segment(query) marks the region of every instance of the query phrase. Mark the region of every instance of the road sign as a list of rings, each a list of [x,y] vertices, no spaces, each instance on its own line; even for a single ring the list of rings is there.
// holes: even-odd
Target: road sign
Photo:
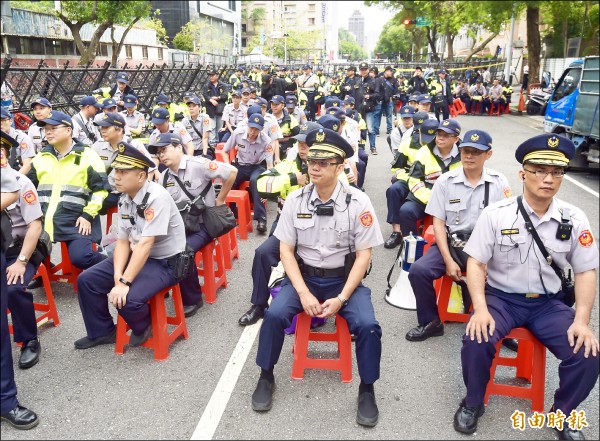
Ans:
[[[429,26],[433,23],[428,18],[424,17],[417,17],[416,20],[416,26],[418,27]]]

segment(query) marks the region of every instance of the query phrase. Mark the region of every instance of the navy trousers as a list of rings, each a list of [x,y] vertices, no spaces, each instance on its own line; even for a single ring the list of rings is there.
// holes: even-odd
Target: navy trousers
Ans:
[[[438,247],[434,244],[423,256],[411,265],[408,276],[412,288],[416,299],[418,325],[425,325],[434,320],[439,318],[437,304],[436,293],[433,284],[435,280],[443,276],[447,270]]]
[[[410,192],[406,181],[402,180],[398,180],[391,185],[386,191],[387,209],[388,207],[387,222],[390,224],[401,224],[400,215],[400,209],[405,202],[407,197]]]
[[[358,176],[357,179],[357,184],[358,188],[362,189],[364,184],[368,162],[369,155],[365,152],[364,148],[358,148],[358,154],[359,160],[356,165],[357,165]]]
[[[114,286],[114,265],[113,258],[109,258],[81,273],[77,280],[79,294],[78,298],[88,338],[93,339],[104,336],[112,332],[115,326],[108,307],[107,296]],[[128,293],[125,306],[118,311],[131,328],[134,334],[139,335],[151,324],[150,308],[146,302],[160,291],[177,283],[173,270],[169,266],[166,259],[161,260],[149,258],[133,281]]]
[[[382,329],[375,318],[373,306],[371,300],[371,290],[361,284],[356,289],[350,298],[348,305],[339,311],[339,315],[347,320],[350,332],[356,336],[356,354],[359,373],[362,381],[367,384],[373,384],[380,376],[381,344]],[[260,367],[267,370],[272,369],[279,359],[285,336],[284,330],[290,326],[294,316],[303,310],[299,296],[288,278],[282,281],[282,289],[274,299],[265,314],[260,332],[258,349],[256,361]],[[322,302],[328,299],[335,297],[342,291],[345,281],[344,277],[332,278],[325,278],[304,276],[304,280],[312,293]]]
[[[594,387],[598,377],[599,369],[598,357],[590,355],[585,359],[583,346],[575,355],[567,340],[567,330],[573,322],[575,311],[560,300],[561,294],[556,298],[548,299],[545,295],[538,298],[528,298],[520,294],[511,294],[486,286],[486,301],[488,309],[496,324],[494,335],[489,337],[488,342],[478,343],[476,339],[472,341],[465,334],[461,354],[463,377],[467,390],[466,405],[475,406],[483,403],[486,387],[490,377],[490,368],[496,352],[495,344],[515,327],[525,327],[561,361],[558,372],[559,376],[559,387],[554,394],[554,411],[559,409],[567,416],[584,401]]]
[[[251,304],[267,308],[270,294],[268,284],[273,266],[276,266],[280,260],[280,241],[274,235],[270,235],[257,249],[256,248],[252,266],[253,292],[252,290]]]
[[[74,266],[81,269],[87,269],[106,259],[105,255],[92,249],[92,238],[81,238],[69,241],[65,241],[67,244],[69,258]]]
[[[7,266],[5,252],[0,250],[0,353],[0,402],[1,414],[5,414],[9,412],[18,405],[16,384],[14,380],[14,373],[12,353],[8,323],[7,313],[8,299],[6,271]]]
[[[179,286],[181,291],[183,306],[192,306],[200,302],[202,296],[199,279],[197,271],[192,271],[186,278],[179,282]],[[213,240],[205,228],[204,224],[201,224],[201,228],[199,232],[190,234],[186,236],[187,245],[196,252],[197,252]]]
[[[257,185],[256,183],[259,176],[262,172],[266,171],[266,167],[260,164],[255,165],[237,165],[238,171],[235,181],[232,188],[238,189],[240,184],[244,181],[250,181],[250,191],[254,206],[254,215],[253,219],[257,220],[262,219],[266,220],[266,209],[261,200],[261,198],[257,190]]]
[[[33,303],[33,294],[26,289],[28,285],[38,269],[29,261],[26,266],[23,283],[18,279],[16,284],[7,285],[8,307],[10,309],[14,333],[13,337],[15,342],[24,342],[35,339],[38,335],[37,328],[36,316]],[[7,266],[11,265],[16,261],[16,257],[11,257],[7,259]]]

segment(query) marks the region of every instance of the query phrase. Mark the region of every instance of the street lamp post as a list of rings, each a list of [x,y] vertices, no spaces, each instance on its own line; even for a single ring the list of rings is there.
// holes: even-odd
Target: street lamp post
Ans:
[[[287,65],[287,37],[289,36],[284,30],[284,65]]]

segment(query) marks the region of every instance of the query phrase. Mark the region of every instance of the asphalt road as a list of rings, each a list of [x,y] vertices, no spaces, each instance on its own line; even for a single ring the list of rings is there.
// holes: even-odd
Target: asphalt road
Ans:
[[[40,330],[43,351],[39,364],[26,371],[17,369],[18,348],[14,349],[16,379],[21,403],[40,414],[41,422],[36,429],[25,432],[16,431],[3,422],[1,426],[1,439],[190,439],[197,427],[196,438],[240,439],[467,439],[452,428],[453,414],[465,393],[459,357],[464,324],[447,324],[445,336],[418,343],[407,342],[403,336],[416,322],[416,313],[395,308],[384,302],[387,272],[397,252],[380,247],[374,250],[372,274],[364,281],[371,289],[376,315],[383,329],[383,348],[381,376],[375,387],[380,413],[379,424],[371,430],[355,424],[356,399],[359,380],[355,357],[352,383],[341,383],[338,372],[309,370],[301,382],[290,378],[292,359],[291,348],[293,337],[288,336],[275,373],[277,385],[273,409],[264,415],[253,412],[249,402],[259,374],[255,361],[258,339],[253,340],[257,325],[246,330],[237,324],[238,317],[248,309],[251,289],[250,269],[254,250],[263,239],[254,233],[248,241],[240,242],[241,258],[227,275],[229,287],[219,291],[217,304],[205,306],[187,322],[190,338],[172,344],[167,362],[154,362],[151,350],[144,348],[127,349],[123,356],[115,355],[113,346],[102,346],[86,351],[76,351],[72,343],[85,334],[77,299],[68,284],[52,284],[61,322],[60,326],[44,325]],[[494,154],[488,165],[506,175],[515,193],[520,194],[514,151],[520,142],[541,132],[541,122],[534,118],[505,115],[499,117],[459,116],[463,131],[476,128],[488,130],[494,139]],[[518,408],[530,415],[530,401],[505,397],[492,397],[474,439],[557,439],[549,428],[516,430],[511,427],[510,415]],[[374,205],[386,239],[392,230],[386,223],[385,190],[389,184],[391,155],[383,134],[377,139],[379,155],[370,157],[365,188]],[[596,191],[596,196],[566,180],[557,196],[584,209],[591,221],[593,231],[598,238],[598,174],[571,174],[571,178]],[[599,439],[598,385],[582,405],[590,426],[586,431],[587,439]],[[558,387],[557,360],[548,352],[545,408],[552,406],[554,390]],[[598,328],[598,301],[597,297],[592,317],[593,327]],[[499,370],[499,376],[512,377],[514,370]],[[333,351],[333,347],[323,343],[317,350]],[[270,206],[269,216],[273,219],[274,207]],[[226,375],[222,375],[234,353]]]

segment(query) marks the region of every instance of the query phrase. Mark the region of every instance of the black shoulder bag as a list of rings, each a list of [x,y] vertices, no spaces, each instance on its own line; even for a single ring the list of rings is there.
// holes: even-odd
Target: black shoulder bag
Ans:
[[[447,225],[446,227],[449,251],[452,258],[459,266],[462,272],[466,272],[467,261],[469,256],[464,252],[464,248],[472,232],[464,232],[460,231],[451,234]],[[489,203],[489,181],[485,181],[484,209]]]
[[[212,185],[212,182],[209,182],[198,196],[194,197],[185,187],[184,183],[176,175],[172,174],[173,177],[187,197],[188,197],[191,202],[183,201],[178,204],[178,208],[184,223],[185,230],[187,234],[194,233],[200,231],[200,221],[206,208],[204,198]],[[163,181],[163,186],[166,187],[169,174],[170,173],[166,172]]]
[[[209,145],[207,149],[207,153],[206,157],[211,160],[215,160],[216,158],[216,154],[215,147],[211,145],[209,140]],[[193,120],[191,120],[191,116],[189,120],[193,129],[197,134],[200,138],[201,141],[203,139],[203,135],[197,129]],[[216,127],[215,130],[219,130]]]
[[[521,194],[517,199],[518,208],[522,215],[525,221],[527,230],[532,236],[538,248],[547,262],[552,268],[561,281],[561,289],[564,295],[563,301],[567,306],[572,307],[575,302],[575,294],[574,281],[571,275],[570,269],[567,276],[555,263],[542,242],[535,228],[534,228],[530,218],[522,202],[522,198]]]

